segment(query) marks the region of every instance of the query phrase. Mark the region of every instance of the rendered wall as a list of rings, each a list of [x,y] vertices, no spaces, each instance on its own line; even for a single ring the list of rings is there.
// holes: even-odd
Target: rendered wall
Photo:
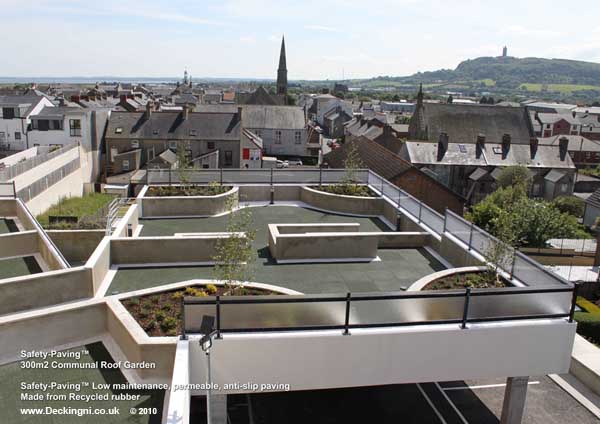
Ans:
[[[175,196],[153,197],[145,197],[141,198],[142,208],[144,218],[177,216],[210,216],[226,212],[228,198],[238,199],[238,188],[236,187],[227,192],[216,196]]]
[[[28,231],[26,232],[19,232],[3,234],[0,234],[0,258],[5,258],[19,256],[32,255],[37,252],[38,233],[35,231]]]
[[[260,335],[225,335],[223,339],[214,341],[211,353],[212,381],[219,384],[240,382],[267,383],[289,383],[291,390],[309,390],[376,385],[491,378],[526,375],[542,375],[568,372],[576,324],[556,320],[547,322],[480,325],[461,330],[457,325],[386,329],[354,330],[350,336],[344,336],[339,332],[296,333]],[[190,342],[191,383],[205,382],[206,358],[197,343]]]
[[[93,290],[91,282],[91,270],[81,267],[64,270],[53,271],[37,274],[17,277],[1,280],[0,285],[0,315],[53,305],[66,302],[88,298],[93,296]]]
[[[224,236],[213,236],[181,237],[152,237],[130,238],[119,238],[111,240],[110,249],[111,263],[120,265],[133,264],[171,263],[192,262],[210,262],[215,253],[215,248],[218,240]]]
[[[106,230],[47,230],[46,232],[61,252],[69,262],[86,262],[106,234]]]
[[[308,187],[301,187],[301,201],[318,208],[330,211],[348,214],[375,216],[382,215],[383,211],[384,199],[372,197],[367,198],[363,197],[336,195],[319,191]]]

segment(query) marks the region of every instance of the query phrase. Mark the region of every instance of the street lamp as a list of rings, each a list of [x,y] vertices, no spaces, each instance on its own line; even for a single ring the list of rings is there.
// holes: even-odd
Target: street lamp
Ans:
[[[216,334],[216,330],[214,329],[215,317],[210,315],[203,315],[201,320],[200,331],[203,335],[199,342],[200,347],[205,353],[207,357],[207,374],[208,386],[206,392],[207,424],[212,424],[211,409],[211,394],[212,380],[211,375],[210,352],[212,346],[214,334]]]

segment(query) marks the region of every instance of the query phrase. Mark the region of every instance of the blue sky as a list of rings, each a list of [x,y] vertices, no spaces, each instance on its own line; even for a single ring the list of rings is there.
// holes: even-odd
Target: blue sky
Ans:
[[[275,78],[281,34],[285,33],[289,75],[290,79],[330,79],[367,77],[381,75],[408,75],[418,71],[453,68],[463,59],[481,56],[499,55],[503,46],[508,45],[510,55],[519,56],[556,57],[600,62],[600,0],[580,0],[574,8],[564,1],[544,0],[445,0],[379,0],[371,2],[363,0],[194,0],[0,0],[0,36],[5,42],[1,43],[0,76],[32,77],[37,76],[179,76],[186,67],[194,77],[242,77]]]

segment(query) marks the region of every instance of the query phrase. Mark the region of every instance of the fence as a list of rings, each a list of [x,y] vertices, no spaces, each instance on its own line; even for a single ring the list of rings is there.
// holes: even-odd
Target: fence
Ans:
[[[342,330],[347,335],[351,329],[415,325],[458,324],[464,329],[470,323],[559,318],[568,318],[572,322],[578,286],[565,288],[535,289],[517,288],[437,292],[405,293],[389,293],[301,296],[237,296],[193,298],[187,296],[183,301],[183,321],[184,333],[199,333],[203,316],[214,316],[217,337],[222,333],[323,330]]]
[[[0,181],[8,181],[23,173],[28,171],[70,150],[78,147],[78,144],[70,144],[54,150],[50,147],[42,146],[37,147],[39,154],[31,158],[18,163],[1,170],[0,171]]]
[[[80,168],[80,158],[78,157],[41,178],[35,181],[31,184],[17,191],[16,196],[26,202],[27,202],[64,178]]]
[[[504,245],[501,241],[475,225],[449,210],[443,216],[419,200],[368,169],[361,169],[354,172],[354,180],[358,183],[368,185],[395,206],[402,213],[406,214],[438,236],[448,233],[463,242],[467,247],[485,257],[497,244]],[[257,169],[253,170],[223,169],[187,170],[184,178],[190,183],[205,184],[216,182],[231,184],[325,184],[340,183],[348,173],[343,169],[288,169]],[[550,271],[535,261],[509,247],[504,247],[510,252],[509,259],[497,265],[509,275],[516,278],[528,286],[536,286],[548,284],[570,284],[566,280]],[[181,171],[163,170],[148,170],[148,184],[176,184],[180,182]]]

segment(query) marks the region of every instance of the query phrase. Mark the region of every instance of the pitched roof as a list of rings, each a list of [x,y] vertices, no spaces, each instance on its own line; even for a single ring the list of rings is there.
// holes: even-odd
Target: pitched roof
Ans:
[[[585,198],[585,203],[600,209],[600,189],[599,189],[595,191],[586,199]]]
[[[304,111],[300,106],[248,105],[215,104],[217,105],[198,105],[194,110],[200,112],[237,113],[238,107],[242,107],[242,123],[243,127],[253,129],[288,129],[301,130],[305,128],[306,122]]]
[[[411,121],[411,138],[419,138],[418,132],[424,133],[429,141],[437,141],[440,133],[444,132],[448,135],[451,142],[464,143],[475,143],[479,133],[485,134],[487,142],[500,143],[504,134],[510,134],[513,143],[528,144],[530,139],[534,134],[528,114],[524,107],[452,104],[423,103],[415,112]]]
[[[555,182],[557,182],[561,180],[566,174],[566,172],[562,170],[553,169],[545,175],[544,179],[548,181]]]
[[[553,124],[562,120],[566,120],[570,125],[575,125],[580,123],[578,118],[574,117],[569,113],[537,113],[537,119],[543,124]]]
[[[110,116],[105,137],[121,139],[141,138],[154,139],[191,140],[195,139],[210,140],[240,140],[240,121],[237,113],[207,113],[189,112],[187,119],[183,119],[183,112],[152,112],[148,119],[144,112],[113,112]],[[117,128],[121,129],[118,133]]]
[[[556,135],[556,136],[538,139],[540,144],[547,145],[559,146],[560,140],[561,138],[565,137],[569,140],[568,147],[568,151],[591,151],[600,152],[600,141],[592,140],[586,138],[581,136],[573,135]]]
[[[343,168],[345,159],[350,145],[356,145],[358,155],[365,166],[372,170],[384,178],[389,180],[407,171],[413,167],[410,163],[371,140],[365,137],[360,137],[354,141],[343,144],[338,148],[325,155],[324,158],[332,168]]]
[[[284,104],[281,96],[275,95],[271,95],[263,86],[259,86],[254,92],[250,93],[238,93],[238,103],[242,104],[255,105],[280,105]]]

